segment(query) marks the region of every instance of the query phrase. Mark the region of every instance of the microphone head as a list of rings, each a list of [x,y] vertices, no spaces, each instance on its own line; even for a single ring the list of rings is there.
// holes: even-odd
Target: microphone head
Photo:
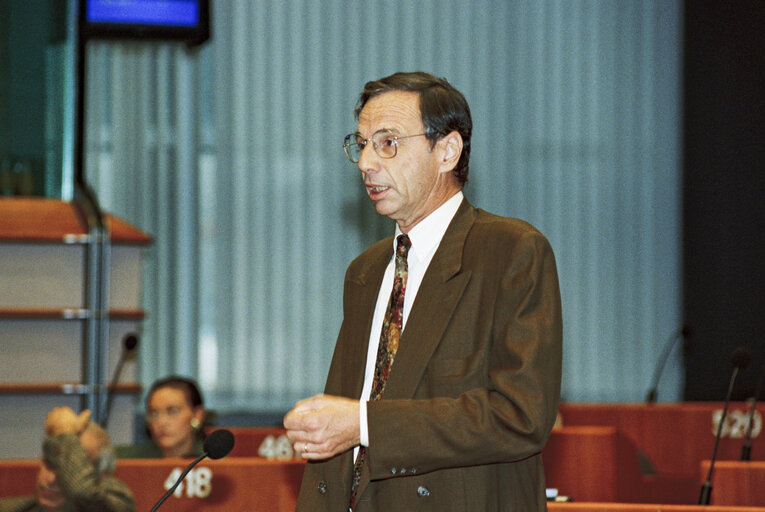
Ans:
[[[125,351],[129,352],[135,349],[138,343],[138,338],[135,333],[127,334],[123,340],[123,346]]]
[[[235,440],[233,433],[228,430],[222,429],[213,432],[206,437],[203,446],[204,451],[210,459],[219,459],[224,457],[234,448]]]
[[[734,367],[740,368],[744,368],[750,364],[752,359],[751,352],[746,348],[742,346],[735,349],[731,357],[731,361]]]

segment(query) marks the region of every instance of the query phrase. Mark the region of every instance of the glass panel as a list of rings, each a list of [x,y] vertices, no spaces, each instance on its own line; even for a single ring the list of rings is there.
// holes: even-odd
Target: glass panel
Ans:
[[[42,196],[71,199],[72,177],[71,167],[73,146],[72,130],[74,87],[73,73],[72,0],[0,0],[0,196]]]

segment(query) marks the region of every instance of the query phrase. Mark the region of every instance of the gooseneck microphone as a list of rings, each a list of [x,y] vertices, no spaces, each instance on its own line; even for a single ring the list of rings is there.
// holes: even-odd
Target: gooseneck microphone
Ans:
[[[155,512],[160,506],[175,490],[194,466],[206,457],[215,460],[223,458],[233,449],[235,441],[233,433],[228,430],[223,429],[215,431],[208,435],[203,444],[204,453],[188,465],[173,485],[162,497],[150,511]]]
[[[654,403],[657,398],[657,393],[658,383],[663,371],[665,365],[674,347],[679,339],[688,339],[691,334],[691,329],[686,325],[679,330],[673,333],[667,341],[663,351],[658,361],[658,365],[655,370],[652,385],[647,394],[646,399],[646,403]]]
[[[712,489],[711,480],[712,476],[719,443],[721,437],[722,429],[726,416],[735,381],[740,369],[744,368],[750,364],[752,356],[750,352],[744,347],[738,347],[733,353],[731,360],[734,367],[729,384],[722,414],[718,425],[712,457],[710,461],[710,465],[706,480],[702,486],[699,501],[700,505],[709,505]]]
[[[128,357],[135,349],[138,343],[138,336],[134,333],[128,333],[123,339],[123,348],[114,373],[111,384],[108,389],[107,392],[106,404],[104,410],[103,419],[101,425],[106,430],[110,413],[113,396],[115,392],[115,388],[118,382],[124,364]]]
[[[749,410],[744,444],[742,445],[741,460],[743,461],[747,461],[751,460],[751,446],[754,414],[756,410],[756,405],[760,395],[763,383],[765,379],[765,362],[764,364],[751,401],[751,405]]]

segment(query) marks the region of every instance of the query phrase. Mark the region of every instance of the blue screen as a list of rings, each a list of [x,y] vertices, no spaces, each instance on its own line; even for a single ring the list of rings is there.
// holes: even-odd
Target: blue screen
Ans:
[[[199,6],[197,0],[92,0],[87,3],[86,21],[93,23],[137,24],[144,25],[190,27],[198,26],[199,20]]]

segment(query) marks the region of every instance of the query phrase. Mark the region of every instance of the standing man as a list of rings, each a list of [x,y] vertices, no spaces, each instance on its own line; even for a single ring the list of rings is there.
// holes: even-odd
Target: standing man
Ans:
[[[91,414],[87,409],[77,415],[70,407],[55,407],[48,413],[45,424],[46,438],[43,444],[43,456],[37,478],[34,496],[0,499],[0,512],[134,512],[133,494],[125,484],[113,477],[116,461],[113,449],[107,434],[99,425],[89,421]]]
[[[467,181],[472,125],[469,108],[463,95],[443,79],[422,72],[397,74],[366,84],[357,106],[358,131],[346,137],[344,147],[348,159],[358,164],[366,191],[378,213],[396,221],[395,236],[374,244],[351,263],[345,276],[343,318],[324,393],[299,402],[283,419],[294,447],[308,460],[296,508],[300,511],[509,511],[528,512],[545,510],[545,482],[540,454],[555,420],[560,395],[562,332],[560,297],[554,256],[546,237],[522,220],[498,217],[474,207],[463,197],[462,188]]]

